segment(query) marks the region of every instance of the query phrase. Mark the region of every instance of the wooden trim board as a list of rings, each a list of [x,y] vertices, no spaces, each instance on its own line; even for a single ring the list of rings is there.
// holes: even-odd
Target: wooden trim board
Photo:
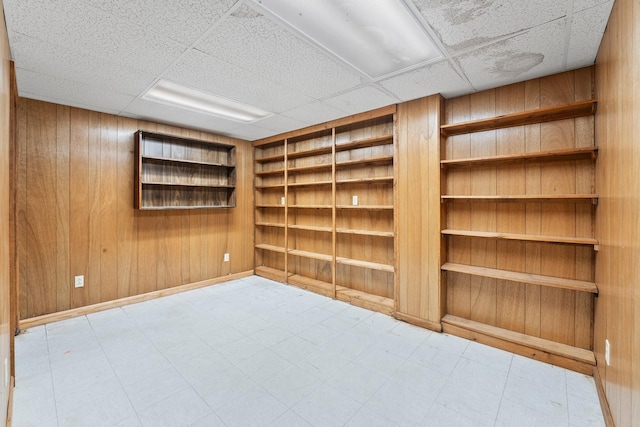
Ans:
[[[105,310],[150,300],[179,293],[225,282],[250,276],[254,274],[253,270],[231,274],[216,278],[174,287],[152,292],[85,306],[77,308],[44,315],[22,320],[19,323],[21,329],[25,329],[49,323],[72,318]]]
[[[593,375],[600,404],[604,419],[606,427],[615,427],[613,416],[609,405],[603,385],[602,379],[599,372],[597,365],[593,370]]]
[[[419,318],[414,316],[396,311],[393,316],[397,319],[414,325],[420,327],[434,331],[440,333],[442,332],[442,324],[440,323],[432,322],[428,320]]]
[[[530,358],[548,363],[588,375],[592,375],[596,361],[592,351],[566,345],[551,341],[488,325],[451,315],[445,315],[442,320],[444,332],[482,343]]]
[[[11,427],[12,423],[13,403],[14,392],[15,386],[15,376],[12,375],[11,378],[9,388],[8,404],[7,409],[6,427]]]

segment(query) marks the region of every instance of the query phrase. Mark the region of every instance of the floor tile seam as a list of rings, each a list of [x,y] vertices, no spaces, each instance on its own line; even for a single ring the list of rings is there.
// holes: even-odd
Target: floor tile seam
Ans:
[[[138,421],[142,424],[138,411],[136,407],[131,400],[130,396],[122,382],[120,378],[117,374],[112,361],[108,356],[103,346],[103,343],[98,339],[98,343],[111,369],[111,370],[119,385],[134,413]],[[87,316],[86,316],[90,326],[95,336],[95,330],[93,326]],[[126,312],[123,309],[122,311],[128,316]],[[123,419],[118,421],[124,421],[124,417]],[[119,307],[115,309],[120,309]]]
[[[512,353],[510,358],[509,365],[507,370],[507,374],[504,386],[500,397],[500,401],[498,407],[498,408],[494,422],[494,426],[497,425],[499,415],[505,398],[504,394],[505,394],[507,384],[511,375],[511,371],[514,358]]]
[[[51,383],[52,390],[53,394],[53,400],[56,416],[56,425],[60,426],[60,416],[58,408],[58,405],[56,401],[56,390],[55,385],[53,379],[53,370],[51,358],[51,353],[49,343],[49,334],[45,324],[44,330],[46,343],[47,343],[47,350],[49,362],[49,368],[48,373]]]

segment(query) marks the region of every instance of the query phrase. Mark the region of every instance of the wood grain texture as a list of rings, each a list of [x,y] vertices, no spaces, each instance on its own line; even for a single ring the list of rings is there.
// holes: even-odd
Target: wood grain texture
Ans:
[[[439,133],[440,117],[440,96],[434,96],[398,105],[397,119],[397,140],[398,166],[396,206],[397,225],[396,230],[398,266],[396,282],[396,312],[433,324],[439,324],[441,313],[439,273],[440,257],[440,137]]]
[[[525,196],[530,199],[496,203],[489,199],[469,201],[450,199],[445,203],[446,219],[444,234],[449,235],[447,260],[452,263],[583,281],[593,281],[594,255],[594,206],[577,199],[560,202],[532,198],[546,196],[593,194],[595,171],[593,159],[589,156],[574,158],[568,150],[595,146],[593,117],[578,117],[543,123],[536,123],[450,136],[444,139],[443,156],[452,163],[443,169],[446,182],[443,189],[448,196]],[[445,274],[447,289],[447,313],[470,320],[588,350],[592,350],[593,317],[593,296],[587,292],[542,286],[538,283],[514,282],[497,277],[486,277],[454,271]],[[586,68],[498,88],[445,101],[446,123],[458,123],[560,106],[593,99],[593,68]],[[521,159],[524,153],[568,153],[561,159]],[[469,158],[484,159],[476,164],[455,165],[455,161]],[[585,245],[552,244],[551,235],[554,242],[577,243]],[[492,155],[506,161],[489,162]]]
[[[11,317],[10,248],[10,160],[11,132],[11,92],[11,58],[1,0],[0,1],[0,361],[10,361],[12,357],[12,342]],[[4,368],[0,376],[0,423],[6,423],[10,410],[13,382],[10,377],[5,378]],[[8,376],[14,375],[13,371],[9,368]]]
[[[18,197],[17,202],[18,213],[24,212],[26,220],[17,224],[18,261],[20,265],[20,316],[24,319],[213,279],[253,269],[253,238],[245,231],[253,228],[252,147],[248,142],[190,130],[21,98],[17,114]],[[240,152],[237,177],[238,191],[237,207],[229,210],[204,210],[197,212],[167,211],[137,211],[133,209],[134,163],[134,132],[141,129],[235,145]],[[76,289],[73,285],[74,275],[85,275],[85,287]],[[222,254],[229,252],[231,262],[223,263]]]
[[[637,54],[640,43],[640,7],[636,1],[620,0],[615,3],[596,59],[595,90],[599,100],[598,112],[595,118],[596,140],[602,150],[598,159],[596,176],[597,190],[602,193],[596,215],[596,237],[602,241],[597,257],[595,277],[600,293],[595,305],[594,342],[598,373],[596,377],[605,393],[611,415],[617,427],[640,426],[640,324],[640,288],[638,284],[640,251],[640,229],[637,218],[640,213],[640,183],[636,172],[640,166],[640,150],[637,139],[640,123],[637,119],[640,111],[639,91],[640,61]],[[604,359],[605,339],[611,344],[611,365],[607,366]]]

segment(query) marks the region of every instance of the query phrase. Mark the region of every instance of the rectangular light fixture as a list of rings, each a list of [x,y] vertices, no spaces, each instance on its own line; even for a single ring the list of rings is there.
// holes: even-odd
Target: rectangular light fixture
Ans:
[[[294,2],[287,0],[256,0],[261,6],[332,53],[370,77],[377,78],[442,56],[425,30],[417,21],[401,0],[335,0],[331,1],[309,0]]]
[[[173,83],[165,80],[158,80],[146,93],[142,98],[148,100],[186,109],[219,117],[241,122],[252,122],[269,116],[271,113],[252,106],[235,101],[198,90]]]

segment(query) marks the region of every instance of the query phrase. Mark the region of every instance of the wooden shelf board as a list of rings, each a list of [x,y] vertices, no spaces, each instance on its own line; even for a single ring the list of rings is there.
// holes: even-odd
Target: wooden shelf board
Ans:
[[[256,266],[254,270],[255,274],[273,280],[283,282],[285,279],[285,271],[281,270],[270,267],[264,266]]]
[[[530,241],[549,243],[573,244],[584,245],[598,245],[598,241],[595,238],[559,236],[551,236],[535,235],[508,233],[477,231],[463,230],[445,229],[440,232],[446,235],[452,235],[470,237],[490,238],[511,240]]]
[[[273,252],[281,253],[285,254],[285,248],[273,245],[265,244],[257,244],[256,243],[255,248],[263,250],[267,250]]]
[[[142,155],[141,157],[143,162],[146,160],[171,163],[187,164],[207,166],[215,167],[228,168],[233,168],[236,166],[229,164],[225,164],[217,162],[210,162],[190,160],[156,156]]]
[[[336,163],[336,169],[357,166],[367,166],[376,165],[393,164],[393,155],[389,155],[387,156],[382,156],[370,158],[344,161]]]
[[[357,260],[349,258],[341,257],[336,257],[336,262],[340,264],[348,265],[358,267],[369,269],[389,272],[394,273],[394,266],[385,264],[372,262],[368,261]]]
[[[592,194],[568,194],[566,195],[494,195],[476,196],[448,195],[441,196],[441,200],[444,202],[448,201],[469,202],[582,202],[590,202],[597,205],[598,195]]]
[[[286,170],[290,173],[298,173],[309,172],[318,171],[329,170],[329,172],[332,168],[332,164],[321,164],[319,165],[304,166],[300,167],[289,168]]]
[[[332,231],[331,227],[310,226],[306,225],[288,225],[288,229],[292,229],[310,231],[326,232],[330,232]]]
[[[276,204],[256,204],[255,207],[258,208],[282,208],[286,207],[284,205]]]
[[[373,137],[344,143],[336,144],[336,150],[337,152],[361,148],[392,144],[393,142],[393,134],[386,134],[379,136]]]
[[[455,316],[447,314],[442,319],[443,323],[455,326],[485,335],[536,349],[541,351],[563,357],[579,362],[595,366],[596,362],[592,351],[532,336],[485,324]]]
[[[508,155],[457,159],[445,160],[441,160],[441,167],[464,167],[499,164],[510,163],[520,163],[550,161],[562,161],[577,160],[594,159],[597,157],[598,147],[592,146],[587,147],[581,147],[572,149],[556,150]]]
[[[331,262],[333,259],[332,255],[322,254],[313,252],[294,249],[288,250],[288,254],[307,258],[319,260],[323,261],[327,261]]]
[[[255,189],[259,189],[257,190],[264,189],[273,189],[284,188],[284,184],[275,184],[273,185],[267,185],[259,186],[255,186]]]
[[[358,178],[348,179],[336,180],[336,184],[365,184],[372,183],[370,184],[393,182],[394,177],[373,177],[369,178]]]
[[[583,281],[526,273],[517,272],[483,267],[466,265],[454,263],[446,263],[442,265],[441,269],[445,271],[455,272],[516,282],[534,284],[544,286],[560,288],[597,294],[598,290],[595,283]]]
[[[256,222],[255,225],[258,226],[270,227],[283,228],[285,227],[285,225],[281,223],[260,222],[259,222]]]
[[[288,275],[287,283],[305,289],[327,296],[332,297],[334,296],[334,286],[330,283],[296,274]]]
[[[336,233],[346,234],[359,235],[379,237],[394,237],[394,233],[392,232],[381,231],[369,230],[349,229],[343,228],[336,228]]]
[[[336,209],[349,209],[370,210],[393,210],[395,206],[391,205],[355,205],[357,206],[349,205],[338,205],[337,204]]]
[[[336,286],[336,297],[337,299],[357,306],[389,315],[393,315],[395,308],[394,301],[392,298],[388,298],[341,286]]]
[[[143,206],[138,209],[141,210],[176,210],[197,209],[206,209],[229,208],[235,208],[235,205],[194,205],[190,206]]]
[[[319,155],[332,153],[332,146],[328,146],[326,147],[322,147],[309,150],[302,151],[296,152],[287,152],[287,159],[294,159],[298,158],[315,156]]]
[[[334,183],[331,181],[315,181],[317,182],[313,182],[293,183],[288,183],[287,187],[299,187],[318,186],[324,186],[331,185]]]
[[[287,207],[294,209],[332,209],[332,205],[290,205]]]
[[[283,161],[284,159],[284,154],[280,154],[278,155],[273,155],[260,158],[255,158],[255,162],[258,163],[263,163],[279,161]]]
[[[597,104],[597,100],[591,100],[575,102],[574,103],[509,114],[464,122],[442,125],[440,129],[443,136],[449,136],[517,126],[567,119],[595,114]]]
[[[202,188],[223,189],[235,189],[235,185],[207,185],[203,184],[181,183],[155,182],[143,181],[141,184],[143,185],[152,186],[178,187],[193,187]]]
[[[284,169],[276,169],[278,170],[262,171],[255,172],[255,175],[258,176],[279,175],[284,175]]]

